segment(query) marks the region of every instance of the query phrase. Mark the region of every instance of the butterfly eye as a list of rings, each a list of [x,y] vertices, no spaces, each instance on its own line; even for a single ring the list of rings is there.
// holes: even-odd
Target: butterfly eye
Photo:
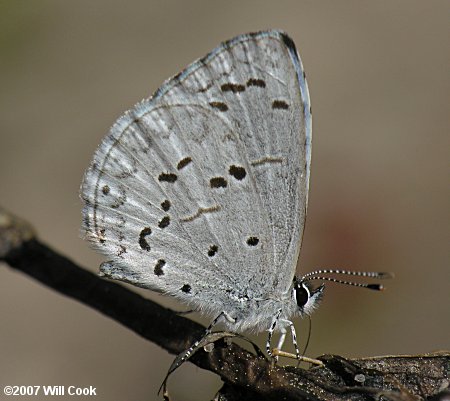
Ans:
[[[294,295],[298,306],[301,310],[304,307],[310,298],[310,292],[306,285],[303,283],[296,283],[294,287],[294,291],[295,291]]]

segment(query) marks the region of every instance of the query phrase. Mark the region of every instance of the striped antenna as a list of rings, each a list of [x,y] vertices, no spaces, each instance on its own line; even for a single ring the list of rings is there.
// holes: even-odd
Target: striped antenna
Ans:
[[[369,278],[384,279],[393,278],[395,274],[388,272],[370,272],[352,271],[336,269],[321,269],[306,274],[300,278],[301,282],[316,280],[328,281],[340,284],[348,285],[352,286],[365,288],[378,291],[384,290],[384,286],[380,284],[360,283],[338,279],[331,277],[327,277],[322,274],[334,274],[354,276],[365,277]]]

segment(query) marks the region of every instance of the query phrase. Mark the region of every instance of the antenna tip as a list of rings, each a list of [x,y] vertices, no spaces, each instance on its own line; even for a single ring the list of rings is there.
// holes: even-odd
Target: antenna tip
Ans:
[[[383,285],[379,284],[368,284],[367,283],[366,288],[374,290],[381,291],[385,289]]]
[[[382,279],[388,279],[395,278],[395,274],[391,272],[383,272],[379,273],[379,278]]]

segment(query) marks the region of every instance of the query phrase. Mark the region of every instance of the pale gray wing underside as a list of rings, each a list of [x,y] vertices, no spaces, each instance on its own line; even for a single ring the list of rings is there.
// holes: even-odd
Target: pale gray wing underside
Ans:
[[[291,286],[300,247],[307,205],[311,143],[311,121],[309,97],[302,67],[293,43],[283,32],[270,31],[240,36],[223,44],[208,55],[165,83],[152,98],[143,101],[119,118],[97,150],[92,163],[85,175],[81,193],[84,202],[84,226],[88,239],[104,254],[111,258],[111,263],[104,264],[103,271],[108,276],[175,296],[193,306],[215,312],[230,296],[259,298],[284,293]]]

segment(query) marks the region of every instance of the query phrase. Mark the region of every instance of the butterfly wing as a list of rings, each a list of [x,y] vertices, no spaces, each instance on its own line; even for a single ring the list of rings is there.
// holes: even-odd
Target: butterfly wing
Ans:
[[[269,31],[239,36],[223,44],[167,82],[149,99],[143,101],[119,118],[98,148],[82,183],[81,196],[84,201],[83,218],[86,236],[98,250],[112,259],[101,267],[106,276],[172,295],[194,307],[212,313],[221,312],[231,298],[239,303],[242,299],[264,297],[285,293],[291,284],[299,252],[307,205],[311,143],[311,121],[309,97],[301,63],[292,41],[284,32]]]

